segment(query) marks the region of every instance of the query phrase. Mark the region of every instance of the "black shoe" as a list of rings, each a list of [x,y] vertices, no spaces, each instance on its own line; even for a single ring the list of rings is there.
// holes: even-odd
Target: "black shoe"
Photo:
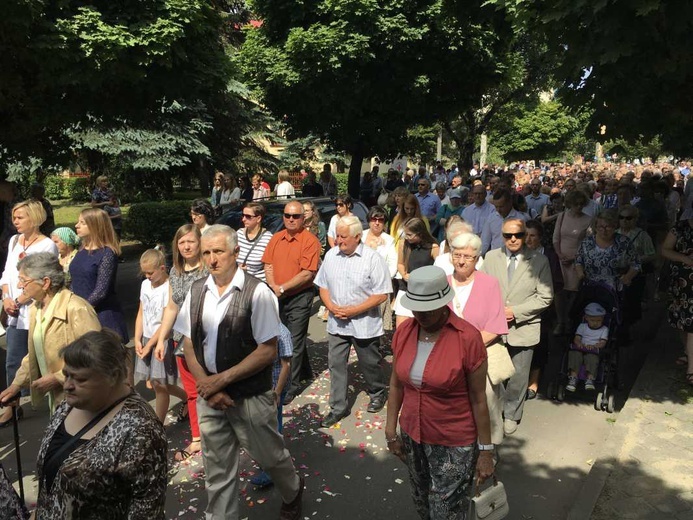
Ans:
[[[280,510],[280,520],[298,520],[301,518],[302,506],[302,497],[305,485],[305,480],[303,476],[299,474],[299,490],[297,495],[291,503],[283,503]]]
[[[369,404],[367,408],[367,412],[371,413],[375,413],[380,411],[384,408],[386,401],[386,397],[375,397],[371,399]]]
[[[349,414],[338,415],[331,412],[326,416],[322,418],[320,428],[329,428],[341,421],[345,417]]]
[[[287,405],[291,403],[295,398],[296,397],[295,395],[291,393],[288,393],[284,396],[283,401],[283,405]]]

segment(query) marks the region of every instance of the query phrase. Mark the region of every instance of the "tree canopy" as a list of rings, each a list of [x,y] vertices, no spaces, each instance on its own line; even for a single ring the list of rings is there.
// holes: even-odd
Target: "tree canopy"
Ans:
[[[690,37],[693,3],[677,0],[619,0],[588,2],[566,2],[562,0],[491,0],[495,4],[508,11],[532,32],[546,35],[548,43],[547,52],[559,57],[560,66],[554,74],[561,84],[561,96],[571,107],[591,109],[589,132],[596,137],[605,126],[604,139],[649,140],[660,134],[664,148],[680,155],[689,155],[693,141],[693,91],[690,87],[690,79],[693,72],[693,42]]]

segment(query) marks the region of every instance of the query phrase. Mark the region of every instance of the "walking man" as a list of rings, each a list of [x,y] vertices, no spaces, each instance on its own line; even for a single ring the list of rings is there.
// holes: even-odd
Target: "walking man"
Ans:
[[[486,255],[482,270],[498,279],[505,303],[505,312],[509,330],[507,337],[507,347],[515,368],[515,374],[507,381],[504,400],[504,431],[506,435],[514,434],[522,417],[534,348],[540,343],[541,314],[550,304],[553,298],[552,276],[548,259],[542,254],[525,246],[526,227],[523,219],[509,219],[502,224],[503,247],[491,251]]]
[[[301,516],[301,502],[304,485],[303,478],[296,473],[291,457],[277,428],[276,404],[272,388],[271,367],[277,355],[277,340],[280,324],[276,298],[265,284],[237,267],[238,246],[236,232],[226,225],[212,225],[204,233],[200,242],[203,258],[210,275],[194,282],[184,302],[174,328],[183,335],[185,359],[196,381],[199,398],[197,402],[208,503],[206,511],[207,520],[237,520],[239,516],[238,499],[238,473],[239,449],[244,448],[270,475],[282,498],[280,520],[298,520]]]
[[[330,411],[322,420],[321,427],[330,427],[349,414],[347,397],[348,389],[348,359],[351,345],[354,344],[365,379],[370,400],[367,411],[373,413],[380,411],[386,402],[387,381],[382,365],[382,356],[379,350],[380,337],[384,334],[382,318],[379,307],[393,290],[387,266],[381,255],[361,242],[363,230],[359,219],[354,216],[346,216],[337,221],[337,246],[328,252],[315,280],[320,289],[320,296],[329,313],[327,329],[328,335],[328,364],[331,382],[329,403]]]
[[[291,369],[291,385],[284,399],[284,404],[289,405],[300,391],[300,380],[311,380],[313,375],[306,346],[307,333],[314,294],[313,289],[313,280],[318,269],[321,245],[316,236],[304,228],[303,206],[298,200],[285,204],[283,218],[285,229],[273,235],[266,248],[262,260],[265,265],[266,281],[279,300],[279,310],[281,319],[292,335],[294,350]]]

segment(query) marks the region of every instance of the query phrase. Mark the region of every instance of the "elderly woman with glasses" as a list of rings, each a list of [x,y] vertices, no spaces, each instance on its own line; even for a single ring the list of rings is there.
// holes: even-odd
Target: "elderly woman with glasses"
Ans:
[[[497,279],[483,272],[478,271],[476,267],[481,252],[481,239],[473,233],[466,232],[457,235],[452,239],[450,257],[454,272],[447,278],[455,294],[449,306],[456,315],[470,323],[480,332],[484,346],[505,349],[501,336],[508,333],[508,326],[505,314],[505,308],[499,283]],[[503,428],[500,381],[492,381],[487,376],[486,387],[486,394],[491,424],[491,436],[493,444],[501,444],[503,439]],[[488,361],[489,365],[489,373],[493,374],[494,367],[490,365],[494,360],[491,356]]]
[[[646,286],[647,274],[654,273],[656,251],[650,235],[636,225],[639,215],[638,208],[627,204],[618,209],[619,223],[618,234],[627,238],[633,246],[642,268],[633,279],[631,284],[625,288],[623,317],[625,324],[632,324],[640,320],[642,313],[642,304]]]
[[[250,202],[244,205],[241,216],[244,227],[238,230],[238,239],[239,253],[237,257],[237,262],[240,268],[245,270],[247,273],[265,281],[264,263],[262,261],[262,257],[267,246],[272,236],[270,231],[262,227],[262,222],[266,212],[265,208],[262,204],[255,202]]]
[[[0,403],[6,404],[14,399],[23,388],[31,388],[32,405],[38,406],[42,398],[48,394],[49,408],[52,413],[63,398],[63,361],[60,355],[60,350],[89,331],[99,331],[101,327],[97,316],[91,305],[65,287],[65,273],[56,255],[48,252],[40,252],[23,258],[18,264],[19,274],[19,285],[25,297],[33,302],[29,311],[28,353],[24,358],[11,384],[0,396]]]
[[[389,451],[404,461],[408,467],[414,504],[421,519],[465,518],[469,507],[469,492],[475,475],[481,482],[492,475],[494,446],[492,442],[485,393],[487,370],[487,354],[481,334],[471,324],[457,316],[449,307],[455,295],[442,270],[434,266],[424,266],[412,272],[402,304],[413,312],[414,318],[403,323],[397,330],[393,339],[393,369],[391,375],[385,436]]]
[[[605,285],[619,292],[629,285],[641,270],[641,266],[635,249],[631,241],[626,237],[615,232],[618,227],[618,214],[617,210],[609,209],[599,214],[596,220],[596,234],[586,237],[580,244],[575,261],[578,278],[592,283]]]

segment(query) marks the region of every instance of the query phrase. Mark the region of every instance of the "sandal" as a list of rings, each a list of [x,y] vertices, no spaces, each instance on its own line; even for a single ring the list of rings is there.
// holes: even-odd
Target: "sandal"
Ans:
[[[183,422],[187,420],[189,416],[189,412],[187,403],[184,403],[179,410],[175,420],[179,423]]]
[[[675,360],[675,364],[680,366],[687,365],[688,363],[688,358],[687,354],[683,354]]]
[[[196,440],[197,441],[193,441],[184,449],[176,451],[174,458],[175,460],[180,462],[188,459],[194,455],[201,452],[201,448],[200,441]],[[195,444],[200,445],[200,448],[196,450],[191,450],[191,447]]]

